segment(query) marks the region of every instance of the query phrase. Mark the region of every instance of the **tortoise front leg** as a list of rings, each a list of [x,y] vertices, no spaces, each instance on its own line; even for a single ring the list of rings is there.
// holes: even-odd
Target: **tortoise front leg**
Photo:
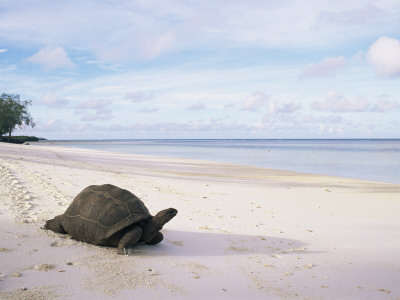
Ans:
[[[139,226],[133,226],[129,231],[124,234],[118,244],[118,250],[117,250],[119,254],[124,254],[126,253],[125,248],[129,248],[132,247],[137,244],[140,239],[142,235],[142,228]]]
[[[154,238],[149,242],[147,242],[147,244],[154,245],[160,243],[163,239],[163,234],[160,232],[158,232]]]

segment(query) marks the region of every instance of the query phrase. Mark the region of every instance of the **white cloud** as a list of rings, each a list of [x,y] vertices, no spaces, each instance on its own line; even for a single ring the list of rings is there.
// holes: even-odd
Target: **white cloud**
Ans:
[[[142,92],[136,91],[134,92],[130,92],[126,94],[125,99],[127,99],[131,100],[131,102],[135,103],[139,102],[143,102],[148,100],[154,97],[152,94],[147,94]]]
[[[135,112],[142,113],[153,113],[158,111],[158,109],[156,108],[143,108],[138,110]]]
[[[110,104],[110,100],[106,99],[92,99],[83,102],[76,107],[79,109],[101,109],[105,107],[106,105]]]
[[[97,110],[93,113],[88,113],[84,115],[81,119],[81,121],[107,121],[113,118],[112,113],[113,112],[109,109],[100,109],[102,110]]]
[[[187,107],[187,110],[202,110],[206,109],[206,105],[200,102],[196,102],[198,103],[195,103]]]
[[[307,115],[303,117],[302,122],[305,123],[315,123],[324,124],[337,123],[341,123],[344,121],[343,117],[337,114],[332,114],[334,115],[326,115],[317,117],[312,115]]]
[[[4,53],[8,51],[7,49],[0,49],[0,53]]]
[[[100,59],[111,61],[136,60],[141,58],[151,60],[172,50],[196,50],[247,47],[291,46],[296,45],[301,48],[320,46],[336,46],[338,41],[351,41],[355,38],[372,37],[378,30],[387,34],[396,33],[396,28],[390,20],[398,21],[398,10],[395,4],[380,3],[373,5],[364,0],[351,3],[344,1],[321,1],[310,4],[306,1],[249,1],[231,0],[228,7],[224,1],[202,2],[166,0],[161,3],[154,1],[126,1],[122,0],[110,1],[75,0],[67,1],[40,1],[21,4],[17,1],[0,4],[2,19],[0,26],[0,39],[20,43],[55,43],[69,48],[84,49],[93,54],[90,60]],[[348,26],[336,35],[330,30],[331,24]],[[349,26],[357,23],[364,26]]]
[[[142,37],[140,42],[141,46],[139,53],[144,59],[148,60],[152,60],[171,50],[175,47],[175,43],[176,43],[174,34],[171,32],[167,33],[152,36],[147,36]]]
[[[268,95],[264,92],[256,92],[244,100],[241,107],[241,110],[247,111],[251,111],[253,112],[258,111],[267,106],[270,101],[270,96]]]
[[[85,110],[84,115],[81,119],[81,121],[105,121],[109,120],[113,118],[112,114],[112,110],[106,107],[108,105],[112,102],[111,101],[107,99],[92,99],[83,102],[76,107],[78,109],[77,113],[79,114],[83,112]]]
[[[310,114],[303,116],[302,121],[304,123],[314,123],[319,122],[319,118],[316,117]]]
[[[377,103],[372,107],[371,111],[376,112],[386,112],[394,110],[400,108],[400,104],[397,102],[382,98],[383,99],[379,99]]]
[[[131,29],[127,29],[111,43],[109,43],[100,46],[95,50],[99,58],[105,61],[117,62],[134,60],[151,61],[167,52],[171,51],[175,46],[175,39],[174,34],[170,33],[156,32],[144,30],[142,32],[132,28]]]
[[[384,12],[374,5],[367,3],[365,5],[348,9],[337,11],[327,11],[325,10],[318,15],[317,22],[316,26],[319,28],[330,25],[334,25],[345,26],[361,24],[364,25],[372,22],[381,18],[385,16]]]
[[[330,91],[323,101],[315,101],[311,103],[311,107],[317,110],[321,111],[344,112],[363,112],[368,111],[370,104],[366,99],[366,98],[361,96],[349,97],[346,98],[335,91]]]
[[[367,59],[374,67],[377,75],[381,77],[390,77],[400,75],[400,41],[396,39],[384,36],[380,38],[370,46],[369,50],[367,53]]]
[[[196,131],[211,132],[209,131],[222,132],[243,131],[245,132],[253,129],[252,125],[248,125],[238,124],[235,122],[222,122],[219,119],[207,118],[206,119],[196,120],[184,122],[140,122],[128,124],[120,125],[122,124],[115,124],[110,126],[109,130],[116,131],[146,131],[150,132],[154,131],[163,132],[186,132],[184,131],[192,132]]]
[[[231,109],[236,107],[236,104],[234,103],[227,103],[229,104],[225,104],[223,108],[226,109]]]
[[[48,45],[43,48],[30,57],[26,59],[26,61],[34,64],[38,64],[45,68],[45,69],[50,70],[60,68],[64,68],[71,69],[77,66],[72,62],[68,56],[66,51],[61,47],[52,45]]]
[[[326,57],[322,60],[320,62],[311,64],[306,66],[303,70],[299,78],[316,77],[330,76],[334,75],[335,72],[346,65],[346,59],[342,56],[338,56],[340,57]]]
[[[296,103],[292,102],[290,103],[286,103],[277,110],[277,112],[284,113],[292,113],[301,109],[302,107],[301,103]]]
[[[46,95],[41,98],[40,103],[48,107],[53,108],[64,108],[68,105],[69,101],[65,100],[67,99],[59,98],[54,95]]]
[[[342,123],[344,120],[342,116],[335,114],[334,115],[322,116],[320,118],[321,122],[328,123]]]

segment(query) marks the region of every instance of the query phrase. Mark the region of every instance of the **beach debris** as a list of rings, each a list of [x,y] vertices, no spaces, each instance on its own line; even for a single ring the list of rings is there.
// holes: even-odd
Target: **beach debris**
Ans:
[[[89,186],[80,192],[75,198],[64,214],[56,216],[55,218],[47,221],[44,227],[55,232],[63,234],[68,234],[74,239],[96,245],[118,247],[118,254],[127,254],[127,249],[132,247],[141,241],[152,245],[160,243],[163,239],[163,235],[160,231],[166,223],[176,216],[177,210],[173,208],[169,208],[161,211],[154,216],[150,214],[147,208],[141,200],[129,191],[110,184],[94,185]]]
[[[183,246],[183,241],[177,241],[167,240],[167,242],[174,246],[176,246],[183,247],[184,245]]]
[[[193,279],[200,279],[201,277],[198,273],[194,272],[191,273],[195,275],[192,276]]]
[[[303,252],[307,250],[305,247],[300,247],[296,248],[288,249],[287,252]]]
[[[304,265],[303,268],[308,269],[310,269],[316,266],[316,265],[309,263],[311,264]]]
[[[155,271],[151,268],[149,268],[148,271],[150,272],[149,275],[150,276],[158,276],[161,274],[159,272]]]
[[[7,253],[7,252],[11,252],[13,250],[10,249],[1,247],[0,250],[0,252]]]
[[[204,226],[200,226],[197,228],[204,230],[218,230],[218,228],[213,227],[215,226],[210,226],[206,225]]]
[[[45,271],[53,270],[56,266],[53,264],[42,264],[38,265],[35,265],[33,268],[34,270]]]
[[[242,247],[237,247],[232,245],[227,249],[230,251],[238,252],[243,253],[249,252],[251,249],[246,248]]]

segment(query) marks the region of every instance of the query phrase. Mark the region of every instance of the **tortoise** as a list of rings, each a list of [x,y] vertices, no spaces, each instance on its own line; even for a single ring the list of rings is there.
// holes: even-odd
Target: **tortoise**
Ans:
[[[163,239],[163,235],[160,231],[164,225],[174,217],[177,213],[177,209],[171,208],[163,210],[152,216],[142,201],[132,193],[126,190],[110,184],[102,185],[91,185],[82,190],[75,198],[64,214],[56,216],[55,218],[47,221],[44,227],[57,233],[68,234],[74,239],[80,241],[90,243],[95,245],[117,247],[120,254],[126,253],[126,248],[132,247],[138,243],[142,242],[153,245],[160,243]]]

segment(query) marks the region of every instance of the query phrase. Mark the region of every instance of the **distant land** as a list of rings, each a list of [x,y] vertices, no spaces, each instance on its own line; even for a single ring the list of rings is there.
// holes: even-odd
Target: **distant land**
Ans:
[[[5,142],[18,144],[22,144],[28,142],[35,142],[43,140],[47,140],[45,138],[32,136],[10,136],[12,137],[5,136],[1,136],[0,139],[1,142]]]

